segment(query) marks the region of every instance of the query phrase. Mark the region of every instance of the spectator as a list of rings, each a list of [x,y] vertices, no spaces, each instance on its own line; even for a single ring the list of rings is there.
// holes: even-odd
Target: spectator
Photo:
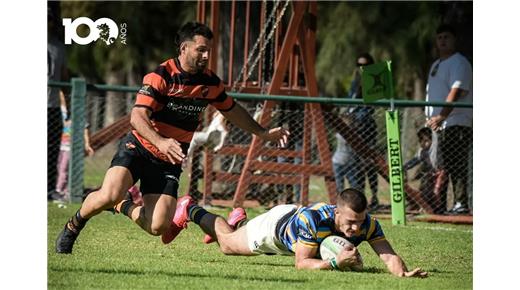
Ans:
[[[358,152],[352,150],[348,162],[346,175],[351,187],[356,188],[364,192],[365,184],[365,178],[368,178],[369,185],[372,195],[368,208],[373,210],[378,208],[379,203],[377,195],[378,187],[378,182],[377,169],[372,160],[361,157]],[[373,149],[376,147],[377,135],[377,126],[373,116],[375,109],[369,106],[356,106],[348,109],[348,117],[352,126],[360,137],[365,146]],[[356,62],[357,68],[354,73],[354,77],[348,94],[349,98],[356,99],[362,99],[361,73],[359,67],[375,63],[373,57],[367,53],[363,53],[358,57]],[[345,188],[342,188],[337,190],[340,192]]]
[[[412,180],[420,180],[420,184],[419,188],[423,199],[434,207],[436,205],[436,201],[434,198],[434,191],[436,172],[433,166],[430,158],[432,139],[432,133],[431,129],[427,127],[422,127],[417,133],[418,138],[419,140],[420,148],[415,157],[410,160],[403,165],[403,168],[405,172],[419,165],[420,166]]]
[[[49,199],[55,188],[57,176],[57,162],[60,149],[60,137],[63,130],[60,106],[60,96],[61,90],[56,87],[48,87],[47,112],[47,194]],[[65,59],[65,49],[64,42],[59,40],[60,30],[61,24],[59,20],[58,6],[49,4],[48,13],[48,38],[47,51],[48,81],[61,81],[66,78]]]
[[[337,192],[341,192],[345,188],[344,181],[347,176],[348,167],[349,161],[348,163],[349,158],[353,153],[351,148],[346,142],[344,138],[337,132],[335,135],[337,141],[336,144],[336,148],[332,158],[334,173],[335,174],[336,188]]]
[[[70,194],[68,190],[68,175],[71,151],[71,124],[70,115],[65,104],[65,99],[61,92],[61,111],[63,119],[63,131],[61,136],[60,149],[57,165],[57,179],[55,187],[55,192],[50,195],[50,199],[56,202],[63,203],[70,201]],[[90,135],[87,123],[84,130],[84,139],[85,155],[90,156],[94,155],[94,150],[90,145]]]
[[[438,139],[438,146],[435,141],[432,146],[436,146],[438,160],[432,160],[440,170],[445,170],[452,183],[455,198],[454,207],[448,212],[455,213],[469,213],[468,194],[468,177],[469,157],[472,145],[472,109],[466,108],[440,107],[426,107],[427,126],[431,128],[436,135],[433,140]],[[439,57],[431,66],[426,89],[426,100],[436,102],[456,102],[472,103],[472,67],[468,60],[456,50],[456,34],[454,28],[446,24],[438,26],[436,37],[436,47],[438,51]],[[439,197],[440,201],[437,211],[446,211],[446,190],[442,190]]]

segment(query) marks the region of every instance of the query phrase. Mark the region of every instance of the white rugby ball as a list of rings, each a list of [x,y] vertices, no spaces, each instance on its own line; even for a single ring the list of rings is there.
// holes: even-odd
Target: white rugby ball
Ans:
[[[319,249],[322,260],[330,261],[340,253],[344,248],[349,247],[355,247],[351,242],[344,238],[339,236],[332,235],[325,238],[320,245]],[[363,267],[363,261],[361,256],[358,251],[360,263],[356,265],[349,267],[349,269],[341,269],[344,270],[355,270],[360,271]]]

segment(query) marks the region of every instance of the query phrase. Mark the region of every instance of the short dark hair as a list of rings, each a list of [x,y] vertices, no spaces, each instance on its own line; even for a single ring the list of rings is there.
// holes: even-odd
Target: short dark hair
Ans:
[[[367,207],[367,201],[366,197],[360,190],[353,188],[347,188],[341,192],[338,196],[337,202],[337,206],[340,207],[346,205],[350,208],[357,213],[363,212]]]
[[[204,37],[210,40],[213,38],[213,34],[211,30],[208,26],[198,22],[188,22],[181,27],[176,36],[175,43],[178,49],[182,43],[189,40],[193,40],[195,35],[199,35]]]
[[[432,137],[432,130],[428,127],[422,127],[417,133],[418,138],[420,139],[424,136],[428,137],[430,140]]]
[[[444,24],[439,25],[436,31],[437,35],[438,34],[445,32],[448,32],[452,34],[454,35],[452,36],[456,36],[456,31],[454,27],[452,25],[444,23]]]

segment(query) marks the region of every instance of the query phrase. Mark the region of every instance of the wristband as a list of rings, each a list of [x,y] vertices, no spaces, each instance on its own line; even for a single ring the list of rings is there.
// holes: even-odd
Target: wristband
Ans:
[[[337,264],[336,257],[334,257],[334,258],[330,260],[330,265],[332,266],[333,270],[338,270],[339,268]]]

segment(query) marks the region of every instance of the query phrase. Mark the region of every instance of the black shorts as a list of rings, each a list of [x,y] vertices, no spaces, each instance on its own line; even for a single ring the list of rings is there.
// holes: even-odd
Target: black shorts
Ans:
[[[178,197],[179,178],[182,171],[181,164],[172,164],[159,159],[146,149],[142,145],[131,132],[122,138],[119,144],[118,149],[111,162],[110,168],[116,166],[122,166],[126,168],[131,172],[134,184],[140,179],[140,190],[143,195],[152,193],[155,194],[163,194],[170,195],[176,198]],[[183,153],[186,154],[190,143],[181,143]]]

